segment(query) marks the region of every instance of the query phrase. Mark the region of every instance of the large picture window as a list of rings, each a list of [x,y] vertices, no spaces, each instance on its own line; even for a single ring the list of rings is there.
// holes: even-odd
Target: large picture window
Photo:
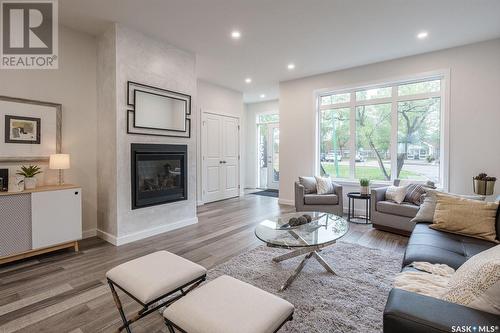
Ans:
[[[442,146],[443,124],[442,109],[444,80],[441,76],[415,81],[406,81],[321,94],[318,98],[319,117],[319,164],[321,173],[339,179],[355,179],[366,178],[376,181],[390,181],[396,178],[420,181],[430,180],[438,184],[443,184],[444,170],[441,166],[443,157]]]

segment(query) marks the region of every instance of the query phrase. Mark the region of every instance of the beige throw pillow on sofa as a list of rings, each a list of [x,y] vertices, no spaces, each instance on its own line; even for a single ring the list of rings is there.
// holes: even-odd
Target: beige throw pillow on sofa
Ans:
[[[403,201],[406,195],[407,190],[407,186],[389,186],[386,191],[385,197],[387,201],[388,200],[393,201],[399,204],[401,204]]]
[[[500,314],[500,245],[497,245],[472,257],[456,270],[449,280],[447,290],[441,298],[447,301],[463,305],[487,312],[496,314]]]
[[[446,194],[436,190],[426,188],[426,192],[423,196],[423,201],[416,215],[412,220],[412,222],[429,222],[429,223],[433,222],[434,214],[436,206],[436,193],[440,193]],[[446,193],[447,195],[469,199],[482,201],[486,200],[484,196],[472,195],[462,195],[452,194]]]
[[[496,231],[495,226],[498,207],[498,203],[490,202],[484,202],[451,196],[437,192],[436,195],[436,208],[434,213],[433,222],[430,226],[431,228],[448,232],[486,240],[499,243],[496,239]]]

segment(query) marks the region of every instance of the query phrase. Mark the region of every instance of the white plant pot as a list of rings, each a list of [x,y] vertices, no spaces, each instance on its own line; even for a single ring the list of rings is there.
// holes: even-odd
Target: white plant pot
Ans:
[[[369,188],[369,186],[360,186],[360,193],[363,195],[368,195],[370,193]]]
[[[27,190],[35,189],[36,187],[37,182],[36,178],[32,177],[30,178],[25,178],[24,181],[24,188]]]

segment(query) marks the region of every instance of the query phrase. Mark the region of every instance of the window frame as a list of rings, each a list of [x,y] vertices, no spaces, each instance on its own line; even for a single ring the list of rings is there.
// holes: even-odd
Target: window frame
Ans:
[[[449,97],[450,91],[449,86],[450,69],[442,69],[429,72],[408,75],[359,84],[321,89],[314,91],[314,104],[316,120],[316,146],[315,169],[318,175],[321,167],[320,154],[320,111],[346,108],[350,108],[350,134],[349,151],[356,152],[356,106],[391,103],[391,136],[390,140],[391,170],[397,170],[397,157],[398,139],[398,103],[402,101],[409,101],[440,97],[440,118],[441,123],[440,144],[441,159],[439,168],[440,184],[436,184],[437,187],[447,191],[449,187]],[[398,86],[401,85],[433,80],[440,79],[441,83],[440,91],[410,95],[398,96]],[[392,97],[378,98],[356,101],[356,91],[385,87],[392,87]],[[351,153],[349,161],[349,178],[334,178],[339,184],[349,185],[360,184],[355,177],[355,154]],[[350,102],[321,105],[321,97],[343,93],[350,93]],[[392,184],[397,174],[392,171],[390,181],[382,180],[371,181],[374,186]],[[424,181],[411,180],[416,183]]]

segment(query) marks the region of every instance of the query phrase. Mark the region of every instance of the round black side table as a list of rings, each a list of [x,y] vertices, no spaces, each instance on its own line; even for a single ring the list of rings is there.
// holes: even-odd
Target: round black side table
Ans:
[[[370,208],[371,194],[362,194],[359,192],[347,192],[348,202],[348,221],[355,223],[364,223],[359,221],[360,218],[365,220],[364,224],[370,224]],[[365,216],[355,216],[355,212],[354,208],[355,200],[365,200]]]

